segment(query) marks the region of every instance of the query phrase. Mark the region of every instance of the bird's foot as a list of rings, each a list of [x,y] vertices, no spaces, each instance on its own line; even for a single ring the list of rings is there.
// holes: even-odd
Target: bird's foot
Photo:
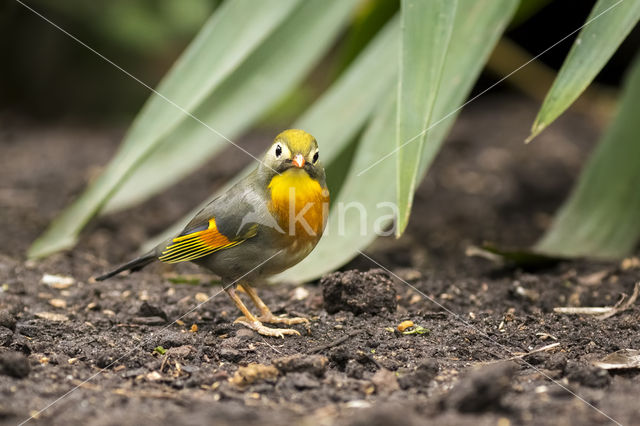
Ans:
[[[298,317],[294,317],[290,318],[284,317],[280,317],[276,316],[269,312],[268,314],[264,314],[256,318],[262,323],[275,324],[293,325],[298,324],[308,324],[309,322],[308,318]]]
[[[237,318],[234,322],[243,325],[248,328],[253,330],[260,334],[265,336],[278,337],[284,338],[285,335],[300,335],[300,333],[293,329],[288,329],[270,328],[265,326],[259,321],[248,321],[245,316]]]

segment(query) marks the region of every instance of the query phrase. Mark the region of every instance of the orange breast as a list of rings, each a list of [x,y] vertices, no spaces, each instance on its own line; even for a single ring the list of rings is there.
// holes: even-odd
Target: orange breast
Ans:
[[[297,241],[314,242],[318,240],[322,234],[327,221],[329,204],[329,193],[327,189],[322,187],[319,182],[311,178],[304,170],[290,169],[280,175],[275,176],[270,183],[271,198],[269,208],[284,232]]]

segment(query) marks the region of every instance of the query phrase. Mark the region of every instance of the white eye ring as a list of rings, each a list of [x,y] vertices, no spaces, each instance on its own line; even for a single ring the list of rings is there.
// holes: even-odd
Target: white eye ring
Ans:
[[[280,144],[276,144],[275,151],[275,155],[278,159],[282,154],[282,146]]]
[[[315,164],[318,161],[319,157],[319,150],[316,150],[312,158],[312,162]]]

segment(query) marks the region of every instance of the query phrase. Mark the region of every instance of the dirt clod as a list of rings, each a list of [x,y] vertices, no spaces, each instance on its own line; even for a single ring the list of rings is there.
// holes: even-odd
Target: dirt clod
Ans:
[[[243,357],[243,354],[239,351],[235,349],[231,348],[224,347],[219,350],[219,354],[220,358],[230,362],[236,362],[240,361]]]
[[[297,354],[290,356],[284,357],[273,360],[273,364],[278,370],[284,374],[295,372],[307,372],[318,377],[322,377],[327,367],[328,360],[327,357],[319,355],[307,355]]]
[[[245,367],[239,367],[233,378],[229,380],[234,386],[243,387],[262,381],[276,378],[279,374],[278,369],[273,366],[269,366],[255,363],[252,363]]]
[[[414,371],[405,372],[405,374],[401,374],[398,380],[399,384],[402,389],[419,388],[417,389],[427,387],[431,381],[437,374],[439,370],[439,366],[436,360],[432,359],[428,359],[423,361],[416,367]]]
[[[400,388],[398,383],[396,374],[389,370],[383,368],[377,371],[371,379],[371,382],[374,384],[376,392],[380,395],[387,395],[392,393]]]
[[[17,378],[24,378],[28,376],[30,372],[30,365],[28,359],[23,354],[16,352],[8,352],[0,354],[0,374],[11,376]]]
[[[285,382],[279,387],[292,387],[298,390],[312,389],[320,387],[320,383],[316,376],[313,375],[306,372],[301,373],[299,372],[295,372],[289,373],[286,377],[282,379]]]
[[[570,362],[566,364],[565,373],[569,381],[577,382],[583,385],[595,388],[601,388],[609,385],[611,379],[608,371],[590,364],[585,364],[578,362]]]
[[[493,410],[499,408],[502,398],[507,391],[510,385],[515,372],[515,365],[510,362],[504,362],[483,367],[472,372],[458,383],[451,392],[444,397],[443,405],[448,408],[454,408],[461,412],[481,412]]]
[[[13,332],[9,329],[5,327],[1,326],[0,327],[0,346],[7,346],[12,342],[13,338]]]
[[[373,269],[366,272],[354,270],[343,272],[337,272],[326,276],[320,281],[323,291],[324,307],[327,312],[332,314],[342,310],[352,312],[357,315],[365,313],[378,314],[384,311],[395,312],[397,307],[396,290],[391,280],[386,272],[380,269]]]
[[[4,327],[12,331],[15,331],[16,324],[16,320],[13,315],[10,314],[8,310],[0,310],[0,326]]]

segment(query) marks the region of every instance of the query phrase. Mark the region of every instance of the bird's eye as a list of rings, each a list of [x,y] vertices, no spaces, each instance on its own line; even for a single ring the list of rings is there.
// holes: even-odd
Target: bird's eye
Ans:
[[[316,163],[318,160],[319,156],[319,152],[317,150],[313,157],[313,163]]]
[[[275,153],[276,157],[280,157],[282,153],[282,148],[280,144],[276,145]]]

